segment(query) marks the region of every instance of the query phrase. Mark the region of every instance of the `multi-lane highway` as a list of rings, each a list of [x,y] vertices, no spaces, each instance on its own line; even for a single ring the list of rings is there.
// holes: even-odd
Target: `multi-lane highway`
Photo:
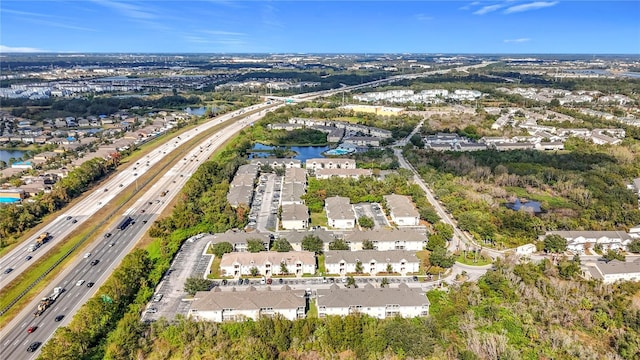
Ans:
[[[167,141],[145,157],[127,167],[113,176],[90,194],[77,203],[44,227],[40,232],[18,246],[0,259],[0,288],[4,287],[17,277],[40,258],[46,255],[47,251],[67,236],[74,230],[82,226],[84,222],[130,185],[136,183],[138,178],[142,176],[165,157],[169,155],[181,145],[197,134],[234,117],[244,112],[272,107],[274,105],[260,104],[248,108],[224,115],[201,125]],[[38,235],[43,232],[48,232],[52,235],[48,242],[32,252],[28,251],[29,246],[34,243]],[[6,269],[13,269],[5,274]]]
[[[165,207],[184,185],[190,176],[221,145],[241,129],[261,117],[261,113],[256,113],[232,124],[208,139],[202,142],[180,160],[160,178],[156,180],[155,184],[138,199],[134,205],[124,211],[114,226],[105,233],[98,235],[98,241],[94,242],[88,250],[89,257],[80,256],[53,282],[2,331],[0,341],[0,359],[28,359],[34,357],[38,352],[27,352],[27,348],[34,342],[46,342],[58,326],[66,324],[80,306],[88,300],[117,266],[120,261],[131,249]],[[39,317],[32,316],[40,298],[50,295],[55,287],[63,287],[66,291]],[[151,153],[139,162],[143,165],[156,154],[162,154],[169,151],[166,144]],[[134,221],[123,230],[117,229],[121,219],[125,219],[129,215]],[[94,201],[105,203],[105,198],[97,197]],[[55,318],[60,315],[64,315],[62,321],[56,322]],[[35,326],[36,330],[30,333],[26,330]],[[100,260],[96,265],[91,265],[93,260]],[[94,283],[93,287],[86,287],[89,282]],[[132,172],[125,175],[133,178]],[[81,215],[74,212],[74,218]],[[69,221],[63,217],[61,221]],[[199,125],[200,130],[205,128]],[[120,179],[121,173],[116,178]]]
[[[121,217],[131,216],[134,222],[123,230],[117,229],[117,224],[105,234],[99,234],[87,251],[92,254],[86,258],[79,256],[33,301],[0,332],[0,359],[29,359],[37,356],[40,347],[33,352],[26,352],[29,345],[35,342],[45,343],[60,325],[65,325],[81,305],[91,297],[148,228],[163,209],[185,184],[191,174],[223,143],[245,127],[262,117],[268,108],[275,108],[283,105],[264,103],[228,114],[201,125],[165,143],[134,164],[114,176],[92,193],[42,229],[52,234],[50,243],[31,253],[26,250],[34,238],[20,245],[0,260],[0,269],[13,268],[11,273],[1,275],[0,286],[4,286],[38,258],[44,256],[47,248],[66,236],[138,178],[183,143],[193,138],[196,133],[253,110],[255,113],[235,122],[200,144],[161,177],[155,183],[134,205],[122,212]],[[39,317],[32,316],[40,298],[50,295],[55,287],[63,287],[66,291]],[[297,99],[309,99],[364,87],[380,85],[391,79],[386,79],[339,89],[292,96]],[[64,315],[61,321],[54,321],[58,315]],[[36,330],[30,333],[26,330],[35,326]],[[391,81],[405,79],[402,77],[394,77]],[[34,256],[30,261],[24,259],[29,255]],[[93,288],[85,285],[90,282],[94,283]],[[93,260],[99,260],[98,264],[92,265]],[[85,282],[79,285],[79,279]]]

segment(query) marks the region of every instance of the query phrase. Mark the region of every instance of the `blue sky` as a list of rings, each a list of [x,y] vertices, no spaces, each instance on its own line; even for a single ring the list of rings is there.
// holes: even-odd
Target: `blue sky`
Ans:
[[[503,0],[499,1],[341,1],[264,1],[200,0],[196,1],[120,0],[71,0],[63,1],[1,0],[0,5],[0,52],[50,51],[55,52],[139,52],[146,53],[169,52],[228,53],[244,52],[271,53],[295,52],[320,53],[580,53],[592,54],[613,53],[640,54],[640,1]]]

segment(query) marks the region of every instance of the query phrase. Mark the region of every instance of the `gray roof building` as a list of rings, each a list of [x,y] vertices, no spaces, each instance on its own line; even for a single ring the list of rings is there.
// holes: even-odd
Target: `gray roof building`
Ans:
[[[336,240],[334,233],[321,228],[317,228],[317,229],[305,231],[296,231],[280,232],[278,233],[281,238],[285,238],[290,244],[301,244],[304,237],[310,235],[319,237],[326,245]]]
[[[246,249],[246,245],[248,240],[253,239],[261,240],[268,250],[271,238],[270,234],[266,233],[254,232],[249,233],[241,231],[235,230],[229,230],[229,231],[206,236],[206,240],[204,241],[209,241],[213,244],[224,242],[228,242],[232,244],[237,251],[242,251]]]
[[[427,235],[422,231],[417,231],[410,229],[373,229],[375,230],[357,231],[353,231],[345,235],[345,240],[352,242],[361,242],[365,240],[384,242],[394,241],[398,240],[416,242],[428,241]]]
[[[349,198],[337,196],[332,197],[325,199],[325,204],[328,218],[336,220],[341,220],[354,219],[355,215]]]
[[[289,203],[303,203],[301,197],[305,194],[306,190],[304,184],[296,183],[283,183],[281,195],[281,201],[283,205]]]
[[[383,197],[386,202],[387,206],[390,210],[391,215],[394,220],[401,218],[419,218],[419,213],[411,200],[408,196],[399,195],[395,194],[387,195]],[[411,225],[417,225],[416,223]]]
[[[324,252],[325,256],[325,264],[336,264],[342,261],[349,263],[355,263],[359,261],[363,263],[369,263],[373,261],[380,263],[396,263],[404,260],[408,262],[420,262],[414,251],[398,250],[379,251],[375,250],[360,250],[356,251],[342,250],[331,250]]]
[[[253,185],[249,186],[240,186],[230,187],[227,196],[227,200],[231,206],[236,207],[242,204],[250,205],[253,197],[253,193],[254,189]]]
[[[318,316],[323,317],[329,315],[341,315],[345,316],[352,313],[362,313],[379,318],[384,318],[398,316],[406,317],[427,316],[430,303],[424,293],[419,289],[411,289],[405,284],[401,284],[396,288],[374,288],[368,284],[362,288],[348,289],[340,288],[334,284],[328,289],[317,289],[317,296]]]
[[[305,184],[307,183],[306,176],[306,170],[302,168],[288,168],[285,170],[284,183],[294,183]]]
[[[309,212],[307,206],[302,204],[286,204],[282,206],[282,212],[281,217],[283,222],[286,221],[292,221],[299,220],[308,221],[309,217]]]
[[[276,314],[280,314],[291,320],[305,316],[304,312],[307,302],[304,290],[292,290],[289,286],[284,286],[279,290],[273,290],[269,287],[262,291],[258,291],[251,285],[246,291],[222,291],[218,288],[207,292],[196,292],[189,311],[189,316],[198,319],[220,322],[225,321],[243,320],[249,318],[256,320],[261,316],[272,316]]]

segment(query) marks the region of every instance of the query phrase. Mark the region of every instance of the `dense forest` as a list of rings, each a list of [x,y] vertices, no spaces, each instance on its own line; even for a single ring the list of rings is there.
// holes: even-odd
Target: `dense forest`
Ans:
[[[129,312],[119,326],[102,345],[105,359],[394,359],[534,360],[545,359],[566,360],[638,359],[640,355],[640,284],[630,282],[613,285],[565,279],[560,275],[560,267],[547,262],[536,265],[530,263],[516,264],[508,260],[499,263],[476,283],[465,283],[445,291],[433,290],[427,293],[431,305],[429,317],[411,319],[393,318],[380,320],[356,314],[345,317],[309,318],[292,321],[277,317],[237,323],[194,322],[181,317],[170,323],[162,320],[150,325],[141,323],[137,314]],[[89,356],[72,343],[49,341],[40,358],[55,359],[99,358],[100,352]]]
[[[198,104],[202,101],[196,96],[185,97],[178,95],[172,96],[164,96],[157,99],[146,99],[139,97],[129,97],[125,98],[115,97],[99,97],[64,99],[56,99],[52,98],[39,100],[19,99],[7,99],[3,100],[3,107],[14,107],[11,112],[14,116],[24,117],[37,120],[42,120],[46,118],[51,118],[71,116],[76,117],[88,116],[111,115],[122,109],[130,109],[136,107],[142,108],[161,109],[181,107]]]
[[[631,179],[640,176],[637,150],[620,147],[598,146],[578,139],[570,139],[564,147],[571,152],[513,151],[504,152],[482,151],[470,153],[436,152],[425,150],[411,150],[406,153],[407,158],[418,168],[423,177],[435,190],[440,199],[457,219],[460,228],[469,231],[481,240],[510,247],[532,241],[547,230],[625,230],[640,223],[637,195],[626,187]],[[516,198],[540,201],[544,212],[538,215],[522,211],[515,212],[503,206],[508,202],[513,202]]]

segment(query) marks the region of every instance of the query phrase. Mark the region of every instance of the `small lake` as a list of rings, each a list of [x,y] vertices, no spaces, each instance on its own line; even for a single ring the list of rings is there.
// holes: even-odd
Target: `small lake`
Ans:
[[[0,150],[0,160],[4,161],[8,164],[10,158],[16,158],[16,159],[21,157],[25,154],[24,153],[23,151],[15,150]]]
[[[328,146],[292,146],[286,148],[297,153],[298,154],[292,158],[299,160],[304,163],[307,160],[313,158],[323,158],[325,157],[321,154],[331,148]],[[270,156],[269,150],[273,150],[275,147],[262,144],[256,143],[251,150],[258,151],[251,154],[250,158],[262,157],[266,157]]]
[[[506,207],[515,211],[520,211],[518,210],[526,211],[530,211],[536,214],[542,213],[543,211],[541,208],[541,203],[537,201],[528,200],[523,202],[521,202],[519,198],[513,203],[509,203],[505,204]]]

